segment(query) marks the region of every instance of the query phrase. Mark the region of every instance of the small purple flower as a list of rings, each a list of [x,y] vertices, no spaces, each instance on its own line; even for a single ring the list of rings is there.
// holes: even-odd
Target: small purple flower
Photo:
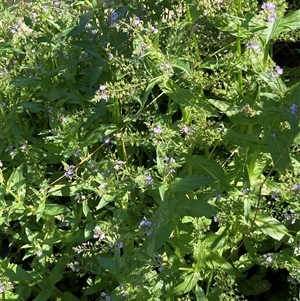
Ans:
[[[154,179],[150,176],[152,175],[145,175],[145,180],[148,185],[153,185],[154,183]]]
[[[118,242],[117,245],[118,248],[121,249],[125,246],[124,245],[123,242]]]
[[[217,202],[218,201],[222,198],[222,194],[217,194],[216,197]]]
[[[171,158],[166,156],[164,159],[165,163],[174,164],[176,162],[175,159],[171,157]]]
[[[266,259],[267,262],[270,263],[273,261],[272,257],[268,256]]]
[[[268,3],[263,3],[261,7],[264,10],[260,12],[263,16],[267,22],[274,22],[276,18],[276,12],[275,14],[276,6],[275,4],[271,2],[266,2]]]
[[[67,169],[67,167],[65,167],[65,171],[66,171],[64,175],[66,175],[64,176],[68,178],[70,177],[74,174],[75,170],[75,166],[74,165],[70,165]]]
[[[79,272],[80,268],[79,270],[79,263],[80,262],[76,261],[72,264],[71,269],[73,272]]]
[[[79,149],[77,150],[76,151],[74,154],[75,157],[79,157],[81,154],[82,150]]]
[[[248,195],[249,194],[249,190],[250,189],[246,188],[242,190],[242,192],[244,195]]]
[[[107,101],[108,99],[108,95],[105,93],[101,93],[100,98],[103,100]]]
[[[105,189],[107,185],[108,184],[104,182],[99,185],[99,189],[103,190],[104,189]]]
[[[137,17],[135,17],[133,22],[135,26],[138,26],[140,23],[140,19]]]
[[[271,132],[271,137],[274,138],[276,138],[276,134],[273,132],[272,134]]]
[[[103,142],[107,144],[110,142],[110,137],[106,136],[105,138],[101,138],[100,141],[101,142],[105,141]]]
[[[186,125],[184,125],[181,129],[181,133],[185,134],[189,134],[189,127]]]
[[[275,72],[276,70],[277,74],[282,75],[283,74],[283,70],[280,66],[276,65],[275,68]]]
[[[297,191],[300,190],[300,184],[294,184],[293,186],[293,190]]]
[[[107,293],[103,292],[101,292],[100,296],[104,298],[105,297],[107,296]]]
[[[82,252],[83,252],[83,250],[81,246],[77,246],[76,249],[76,253],[79,254]]]
[[[151,227],[152,226],[152,222],[148,220],[142,220],[140,223],[139,227],[142,228],[147,227]]]
[[[165,66],[165,68],[169,70],[170,69],[172,69],[172,65],[170,63],[166,63]]]
[[[116,27],[116,23],[118,16],[119,15],[115,12],[113,12],[110,17],[110,23],[111,27]]]
[[[151,29],[154,34],[157,34],[158,33],[158,29],[152,26]]]
[[[105,237],[105,233],[103,232],[102,231],[100,226],[96,226],[93,231],[94,231],[94,233],[93,237],[96,239],[103,240]]]
[[[271,23],[275,21],[276,19],[276,15],[271,15],[267,17],[267,22]]]
[[[268,11],[274,13],[276,9],[276,5],[274,3],[270,2],[265,2],[267,3],[263,3],[261,7],[263,9],[266,11]]]
[[[162,130],[160,126],[158,125],[156,125],[153,129],[154,133],[157,134],[161,134],[162,132]]]
[[[158,268],[158,272],[162,272],[164,269],[164,267],[163,266],[159,266]]]
[[[4,293],[5,290],[4,287],[3,283],[0,283],[0,293]]]
[[[292,104],[290,108],[292,114],[295,115],[298,113],[298,105],[296,104]]]

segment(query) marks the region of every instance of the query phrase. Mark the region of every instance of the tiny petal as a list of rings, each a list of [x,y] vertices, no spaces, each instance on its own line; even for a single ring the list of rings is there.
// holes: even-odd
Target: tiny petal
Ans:
[[[292,114],[295,115],[298,113],[298,105],[296,104],[292,104],[290,108]]]
[[[158,125],[156,126],[155,126],[153,130],[155,134],[161,134],[162,132],[162,130],[160,126]]]

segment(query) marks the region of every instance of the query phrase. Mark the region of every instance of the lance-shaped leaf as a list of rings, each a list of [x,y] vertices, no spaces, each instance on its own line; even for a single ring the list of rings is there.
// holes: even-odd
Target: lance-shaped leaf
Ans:
[[[290,236],[286,227],[276,219],[275,218],[263,215],[258,215],[255,220],[255,225],[265,234],[277,240],[281,240],[285,235]]]
[[[178,215],[183,216],[188,216],[197,217],[206,216],[210,217],[217,214],[217,210],[208,203],[205,201],[201,200],[197,200],[184,198],[180,198],[176,203],[175,211]]]
[[[194,175],[189,175],[191,176],[187,176],[184,178],[178,178],[174,179],[170,186],[170,191],[173,192],[186,192],[205,186],[210,184],[215,181],[212,178],[204,176]]]
[[[179,280],[182,281],[182,282],[172,289],[167,293],[163,296],[166,297],[179,296],[188,292],[192,290],[200,279],[200,273],[196,272],[191,272],[182,276],[183,279],[183,282],[182,279]]]

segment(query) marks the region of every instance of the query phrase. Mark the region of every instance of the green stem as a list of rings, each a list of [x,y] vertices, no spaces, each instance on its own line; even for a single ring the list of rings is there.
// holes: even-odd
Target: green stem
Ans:
[[[242,54],[241,47],[241,40],[239,36],[240,34],[240,25],[239,23],[237,27],[237,31],[236,46],[238,59],[240,60]],[[238,88],[240,93],[243,93],[243,84],[242,71],[241,68],[238,72],[237,77],[237,82]],[[239,17],[242,13],[242,0],[238,0],[237,13]]]
[[[211,285],[214,273],[214,270],[212,270],[210,274],[210,275],[207,285],[206,292],[206,294],[207,296],[210,290]]]
[[[263,63],[263,71],[266,72],[267,70],[267,62],[269,54],[269,50],[270,46],[269,43],[267,43],[264,48]]]

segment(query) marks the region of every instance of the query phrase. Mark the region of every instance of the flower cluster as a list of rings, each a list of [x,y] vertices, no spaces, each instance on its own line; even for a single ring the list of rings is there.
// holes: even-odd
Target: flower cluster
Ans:
[[[75,171],[75,166],[73,165],[71,165],[68,167],[63,168],[65,169],[65,173],[64,174],[66,178],[71,178],[73,175]]]
[[[168,174],[171,174],[175,172],[174,166],[175,168],[176,166],[176,162],[174,158],[170,157],[165,157],[164,160],[166,166],[166,170]]]
[[[275,9],[276,11],[276,5],[274,3],[270,2],[265,2],[267,3],[263,3],[261,7],[262,9],[262,11],[260,13],[267,22],[274,22],[276,18],[276,14]]]
[[[102,231],[100,226],[96,226],[93,231],[94,231],[94,233],[93,237],[96,239],[103,240],[105,237],[105,233]]]
[[[299,214],[295,213],[295,210],[291,209],[292,210],[287,211],[284,215],[285,220],[290,221],[291,221],[291,224],[294,224],[299,217]]]
[[[252,50],[255,52],[259,52],[261,50],[260,46],[257,41],[253,42],[249,41],[246,45],[247,49]]]
[[[152,222],[148,220],[142,220],[139,225],[139,228],[143,230],[144,232],[145,230],[146,235],[149,236],[152,234],[152,230],[150,229],[152,226]]]
[[[105,85],[100,85],[100,86],[96,92],[96,95],[101,98],[99,99],[102,100],[107,101],[108,99],[108,94],[106,92],[107,86]]]

